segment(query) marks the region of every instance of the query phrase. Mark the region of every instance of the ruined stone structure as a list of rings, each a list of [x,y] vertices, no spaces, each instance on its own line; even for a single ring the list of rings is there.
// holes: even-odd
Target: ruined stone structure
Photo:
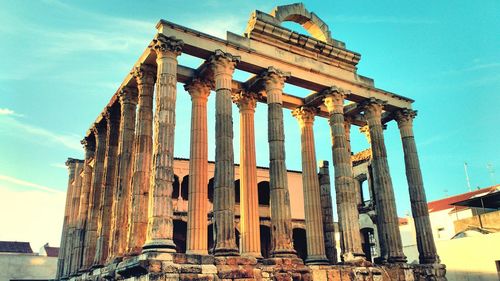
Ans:
[[[344,43],[332,38],[329,28],[317,15],[306,10],[302,3],[276,7],[270,14],[259,11],[252,12],[244,37],[229,32],[224,40],[163,20],[157,24],[157,33],[84,138],[85,157],[83,161],[69,160],[70,177],[63,235],[58,279],[91,280],[212,280],[216,279],[281,280],[444,280],[444,266],[440,264],[431,233],[423,184],[412,130],[413,100],[376,88],[373,81],[356,73],[360,55],[347,49]],[[383,131],[384,124],[396,120],[401,132],[413,214],[418,235],[420,265],[408,265],[402,250],[393,188],[388,166]],[[367,126],[371,141],[371,177],[380,251],[376,266],[368,261],[362,247],[363,239],[358,221],[358,192],[351,161],[350,126]],[[293,236],[294,221],[284,145],[286,140],[283,122],[283,109],[290,109],[301,127],[303,213],[306,232],[306,256],[299,258]],[[175,172],[174,147],[177,83],[182,83],[192,99],[188,193],[180,197],[187,199],[185,246],[181,247],[176,229],[176,216],[182,216],[179,211],[179,179]],[[265,103],[268,109],[269,176],[268,241],[259,229],[263,215],[259,206],[258,171],[255,161],[254,116],[256,103]],[[331,189],[327,163],[322,162],[318,173],[314,144],[313,122],[317,118],[328,118],[331,130],[333,168],[335,172]],[[212,89],[215,100],[215,162],[209,165],[207,153],[207,100]],[[232,103],[239,107],[241,164],[235,170],[233,140]],[[340,260],[335,254],[331,199],[333,193],[336,197],[340,234]],[[177,57],[186,54],[205,60],[196,70],[179,64]],[[282,92],[286,82],[314,92],[304,98]],[[280,24],[286,21],[299,22],[309,33],[309,37],[285,28]],[[254,75],[247,81],[236,81],[233,77],[236,68]],[[239,204],[235,199],[235,174],[239,177]],[[268,251],[262,248],[270,240]]]

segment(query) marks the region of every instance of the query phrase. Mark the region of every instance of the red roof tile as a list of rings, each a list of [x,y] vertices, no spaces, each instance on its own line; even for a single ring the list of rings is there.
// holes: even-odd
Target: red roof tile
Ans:
[[[455,206],[451,204],[469,199],[473,197],[482,193],[487,193],[495,191],[500,185],[496,185],[490,187],[484,188],[469,192],[453,196],[438,200],[430,202],[428,204],[429,213],[449,209],[454,209],[451,211],[456,211],[469,208],[465,206]]]

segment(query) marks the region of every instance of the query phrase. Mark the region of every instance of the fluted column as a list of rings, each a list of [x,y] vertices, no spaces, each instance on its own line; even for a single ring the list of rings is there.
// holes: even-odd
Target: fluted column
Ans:
[[[235,239],[234,218],[234,161],[233,138],[232,115],[232,102],[231,98],[232,90],[232,75],[234,71],[236,63],[239,62],[239,57],[235,57],[228,53],[216,50],[215,54],[209,60],[214,76],[216,99],[216,126],[215,130],[216,140],[215,171],[213,216],[214,220],[213,225],[214,229],[215,245],[214,254],[219,256],[234,255],[238,255],[238,250]]]
[[[330,180],[329,171],[329,162],[324,160],[319,162],[319,171],[318,175],[320,187],[321,205],[322,216],[325,248],[326,255],[330,264],[337,264],[337,253],[336,246],[334,222],[333,217],[333,210],[332,201]]]
[[[88,222],[89,204],[91,185],[92,181],[93,169],[91,165],[95,158],[96,140],[94,133],[85,138],[81,142],[85,150],[85,156],[82,181],[80,201],[79,204],[79,212],[77,220],[77,227],[75,231],[76,236],[74,248],[75,250],[72,266],[72,273],[76,273],[81,270],[84,270],[83,264],[84,250],[86,246],[85,242],[86,232],[86,227]]]
[[[208,254],[208,247],[207,243],[208,237],[207,221],[208,207],[208,144],[207,121],[207,100],[210,93],[210,85],[207,83],[198,79],[195,79],[185,86],[185,90],[190,94],[192,103],[191,116],[190,147],[189,175],[188,200],[188,216],[186,246],[186,253],[191,254],[199,254],[204,255]]]
[[[109,244],[108,262],[114,259],[116,261],[121,260],[124,256],[127,244],[129,206],[130,202],[131,193],[130,189],[132,169],[134,136],[135,132],[136,108],[138,100],[138,96],[137,89],[132,87],[124,87],[119,93],[119,98],[121,110],[120,123],[120,127],[117,156],[118,160],[118,167],[116,183],[113,196],[111,230]]]
[[[263,73],[262,78],[264,81],[265,92],[267,93],[268,115],[268,137],[270,160],[270,194],[271,216],[271,249],[270,253],[272,257],[292,256],[296,256],[296,252],[293,247],[290,203],[285,156],[285,147],[284,143],[285,139],[284,130],[282,104],[282,96],[285,79],[291,74],[280,71],[273,67],[269,67],[267,71]]]
[[[65,277],[70,275],[74,272],[75,264],[74,266],[75,245],[77,238],[78,217],[81,192],[82,182],[82,177],[81,175],[84,164],[83,160],[72,159],[76,162],[75,167],[75,175],[73,183],[73,189],[71,201],[71,210],[69,218],[69,227],[68,232],[70,237],[66,244],[66,254],[67,266],[68,266],[65,270]]]
[[[106,119],[107,127],[106,153],[104,165],[104,175],[103,186],[101,192],[101,204],[99,214],[98,233],[96,253],[93,265],[96,267],[103,266],[107,259],[109,253],[109,249],[111,226],[111,218],[113,199],[113,192],[116,186],[116,179],[118,167],[117,157],[120,123],[120,106],[116,104],[109,108],[108,108],[104,115]]]
[[[346,95],[344,91],[335,87],[333,87],[325,91],[324,103],[329,113],[329,121],[331,132],[333,161],[335,174],[335,184],[337,208],[341,241],[342,258],[344,262],[349,263],[363,259],[364,255],[362,250],[359,224],[355,185],[352,168],[350,153],[347,144],[347,140],[345,132],[343,107],[344,99]]]
[[[131,194],[132,197],[129,208],[129,226],[127,240],[127,255],[139,255],[146,240],[148,216],[148,196],[150,184],[153,142],[153,100],[154,86],[156,75],[156,70],[152,65],[142,64],[134,68],[133,74],[136,80],[138,89],[138,96],[137,125],[134,143],[134,160],[132,169]]]
[[[256,94],[241,92],[233,95],[233,100],[239,108],[240,116],[240,215],[240,254],[246,256],[252,256],[258,258],[262,258],[261,251],[259,214],[257,176],[254,123],[254,116],[256,105]]]
[[[407,179],[408,183],[411,206],[416,232],[417,246],[419,253],[419,260],[420,264],[440,263],[437,253],[430,222],[428,208],[417,151],[413,130],[413,120],[418,112],[408,109],[403,109],[395,113],[395,118],[398,124],[402,140]]]
[[[347,117],[344,117],[344,126],[346,141],[346,145],[349,155],[352,155],[351,151],[351,139],[350,135],[351,125],[351,119]]]
[[[94,135],[96,135],[96,150],[93,171],[89,202],[89,206],[88,219],[86,229],[84,254],[83,263],[83,268],[88,269],[92,266],[96,252],[97,236],[97,228],[98,224],[101,195],[101,191],[103,183],[104,165],[106,150],[107,126],[104,119],[93,127]]]
[[[373,178],[376,190],[375,203],[377,218],[377,224],[379,233],[380,249],[381,253],[380,258],[380,262],[406,262],[406,258],[403,252],[401,237],[399,230],[399,226],[394,193],[387,160],[387,154],[384,139],[381,118],[384,102],[371,98],[362,104],[365,118],[368,124],[372,150],[372,158]]]
[[[316,109],[305,107],[301,107],[296,109],[292,112],[293,116],[297,118],[299,124],[301,135],[302,176],[304,200],[306,230],[307,250],[307,255],[306,264],[328,264],[325,252],[323,225],[321,207],[319,181],[317,175],[317,169],[315,148],[313,126]]]
[[[167,37],[161,34],[158,34],[150,47],[156,52],[157,58],[156,105],[154,123],[154,129],[153,160],[149,193],[148,221],[146,242],[143,246],[143,252],[156,251],[160,251],[175,252],[175,245],[173,241],[173,213],[171,196],[173,188],[174,174],[173,170],[174,154],[175,115],[177,72],[177,57],[181,52],[183,42],[172,37]]]
[[[65,211],[63,221],[63,226],[62,230],[60,246],[60,250],[58,256],[58,261],[56,274],[56,278],[59,279],[67,274],[66,268],[68,267],[69,262],[67,258],[66,244],[68,243],[68,237],[69,219],[72,205],[71,200],[74,189],[73,184],[75,178],[75,174],[76,162],[70,158],[66,161],[66,165],[68,168],[69,175],[68,180],[65,205]]]

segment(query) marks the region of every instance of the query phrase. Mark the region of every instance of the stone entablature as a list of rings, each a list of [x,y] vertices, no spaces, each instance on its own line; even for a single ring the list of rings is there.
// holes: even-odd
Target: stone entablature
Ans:
[[[346,280],[396,280],[444,278],[432,237],[424,234],[430,230],[429,217],[422,206],[426,201],[412,128],[414,113],[411,99],[376,88],[372,80],[356,73],[360,55],[347,49],[344,44],[331,38],[329,27],[300,3],[278,7],[270,14],[257,11],[252,14],[245,36],[228,33],[226,41],[164,20],[157,24],[157,33],[85,137],[86,156],[82,166],[83,176],[78,190],[75,183],[76,173],[70,169],[68,193],[80,190],[80,204],[68,204],[61,242],[69,241],[68,251],[62,255],[58,279],[73,275],[83,279],[150,278],[161,276],[176,279],[221,279],[333,280],[340,262],[349,273]],[[377,261],[389,275],[380,278],[380,268],[373,267],[362,248],[358,215],[358,198],[351,156],[350,131],[351,125],[366,126],[370,139],[376,216],[381,250]],[[386,122],[397,120],[401,132],[413,214],[419,233],[420,267],[406,265],[398,230],[394,191],[388,167],[383,131]],[[174,145],[177,87],[178,82],[184,83],[192,99],[192,112],[189,174],[193,181],[189,184],[187,212],[187,255],[176,253],[174,226],[176,214],[173,196],[175,189]],[[292,110],[301,128],[303,209],[307,240],[307,257],[298,258],[292,236],[294,221],[290,188],[286,164],[283,108]],[[258,101],[268,107],[269,180],[269,256],[261,260],[255,228],[261,216],[256,198],[259,194],[255,159],[253,109]],[[331,206],[324,202],[331,198],[329,177],[325,172],[325,162],[318,178],[313,126],[314,117],[328,118],[331,132],[333,164],[335,170],[334,187],[339,215],[341,260],[334,259]],[[206,100],[209,88],[215,92],[215,154],[211,219],[213,230],[213,256],[208,254],[205,221],[208,217],[208,188]],[[239,104],[241,123],[240,145],[246,150],[239,170],[241,182],[239,213],[242,245],[237,246],[235,224],[236,213],[232,102]],[[177,57],[186,54],[206,60],[196,69],[179,65]],[[304,98],[283,93],[285,83],[312,90],[312,94]],[[303,25],[314,38],[296,33],[281,26],[282,21],[293,21]],[[232,78],[236,68],[255,75],[247,81],[239,82]],[[113,109],[120,109],[119,134],[115,131],[119,120],[110,118]],[[78,219],[70,223],[69,214],[79,214]],[[112,212],[109,222],[105,209]],[[153,109],[151,97],[157,102]],[[69,235],[69,228],[77,235]]]

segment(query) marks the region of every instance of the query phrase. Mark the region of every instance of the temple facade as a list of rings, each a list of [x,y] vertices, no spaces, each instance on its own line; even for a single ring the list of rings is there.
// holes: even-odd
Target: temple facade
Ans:
[[[92,280],[219,280],[445,280],[445,267],[440,263],[431,231],[425,194],[411,122],[416,115],[411,99],[376,88],[372,79],[356,74],[360,55],[347,49],[343,42],[333,39],[328,26],[315,14],[310,12],[301,3],[276,7],[271,13],[253,11],[243,36],[228,32],[225,40],[163,20],[156,25],[157,33],[84,137],[85,160],[68,159],[69,180],[57,279]],[[420,265],[407,265],[401,240],[394,193],[384,140],[385,123],[396,121],[401,134],[413,217],[416,229]],[[174,159],[177,83],[181,83],[191,98],[190,159]],[[284,109],[290,110],[300,126],[302,172],[287,171],[285,150]],[[257,168],[254,115],[256,103],[267,104],[269,168]],[[327,162],[318,162],[316,157],[313,124],[316,118],[326,118],[330,126],[334,175],[329,179]],[[353,127],[360,127],[370,140],[368,172],[356,174],[355,158],[351,157],[350,134]],[[208,162],[207,101],[212,91],[215,98],[215,162]],[[370,219],[377,230],[367,234],[360,226],[360,215],[367,210],[360,191],[364,179],[369,179],[371,190]],[[238,106],[240,125],[240,165],[234,165],[232,106]],[[195,69],[179,64],[177,59],[182,53],[202,59],[203,63]],[[331,196],[336,198],[340,250],[336,251]],[[313,91],[309,96],[299,97],[283,91],[285,83]],[[309,32],[309,37],[281,26],[287,20],[299,23]],[[246,81],[237,81],[232,77],[236,68],[253,75]],[[380,250],[373,260],[368,241],[375,236]],[[293,230],[304,229],[302,238]]]

